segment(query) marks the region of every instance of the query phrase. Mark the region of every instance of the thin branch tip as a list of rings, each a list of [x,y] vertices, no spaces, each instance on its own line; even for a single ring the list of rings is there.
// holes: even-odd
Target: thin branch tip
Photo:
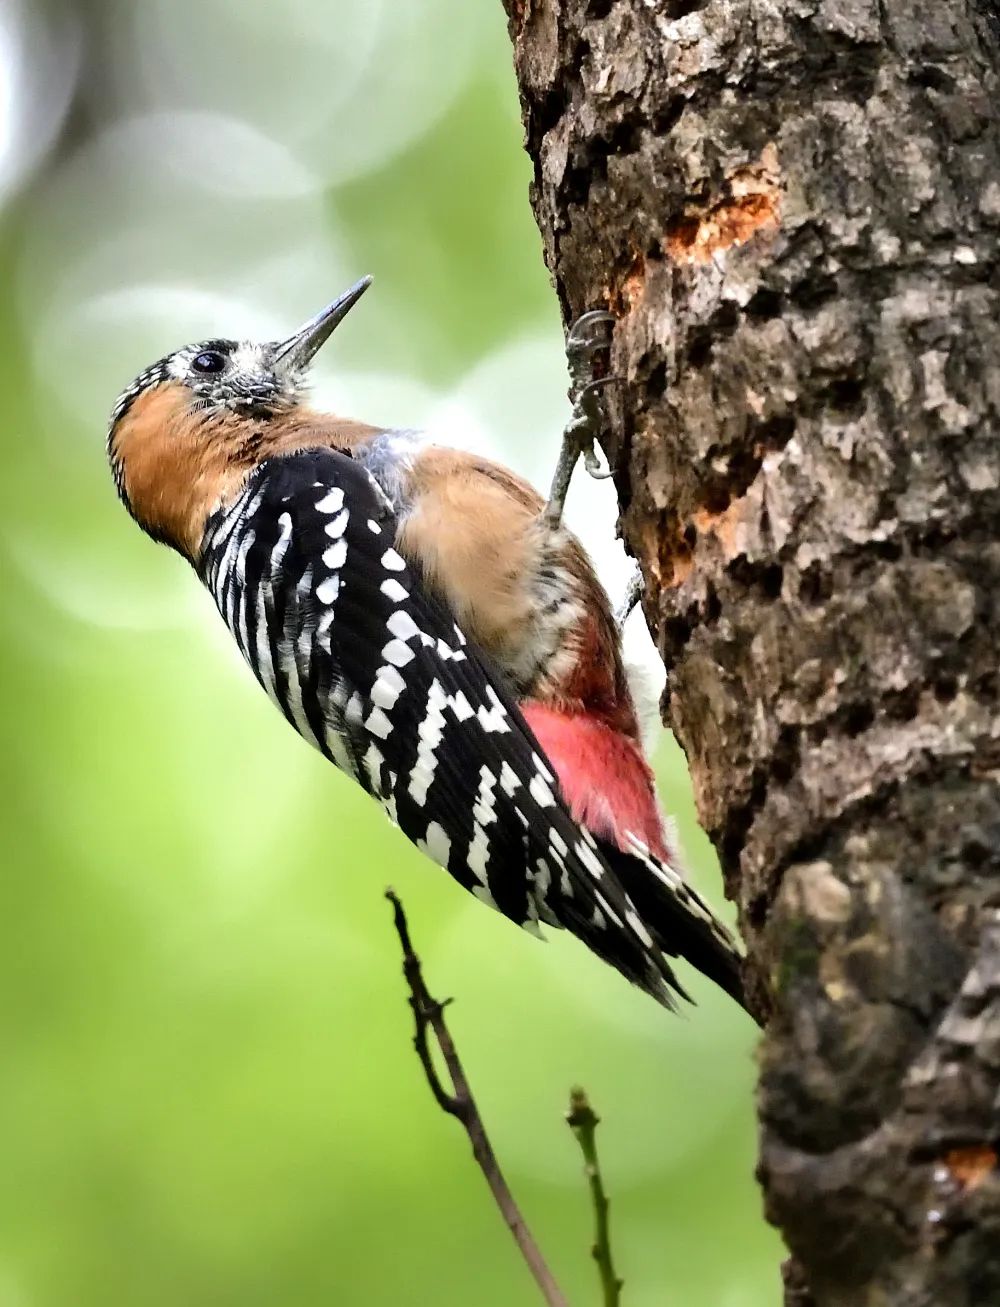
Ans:
[[[590,1192],[595,1218],[595,1234],[591,1253],[597,1265],[601,1287],[603,1307],[620,1307],[624,1282],[615,1271],[611,1247],[609,1217],[610,1201],[605,1190],[596,1147],[596,1128],[601,1119],[593,1108],[583,1087],[576,1086],[571,1089],[566,1120],[579,1144],[583,1158],[583,1168]]]
[[[579,1086],[574,1086],[570,1091],[569,1109],[566,1114],[566,1121],[574,1131],[581,1128],[596,1128],[601,1119],[594,1110],[584,1089]]]
[[[409,1003],[414,1019],[413,1043],[432,1094],[441,1109],[461,1122],[471,1143],[473,1155],[485,1178],[495,1203],[542,1295],[547,1307],[568,1307],[568,1303],[548,1267],[520,1211],[503,1175],[489,1139],[456,1048],[445,1021],[444,1012],[453,999],[438,1000],[432,997],[424,980],[421,962],[413,947],[406,915],[401,900],[389,886],[384,895],[393,908],[393,920],[403,953],[403,974],[409,990]],[[435,1065],[429,1035],[434,1037],[451,1085],[451,1092],[446,1088]]]

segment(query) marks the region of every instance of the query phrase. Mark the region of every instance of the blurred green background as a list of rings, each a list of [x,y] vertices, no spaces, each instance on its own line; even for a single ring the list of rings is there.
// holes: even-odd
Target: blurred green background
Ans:
[[[511,1186],[575,1306],[599,1301],[588,1251],[591,1219],[577,1151],[562,1118],[570,1083],[583,1082],[605,1120],[599,1133],[627,1307],[755,1307],[776,1302],[779,1249],[753,1184],[752,1027],[730,1002],[693,977],[698,1007],[673,1020],[564,937],[541,945],[468,897],[406,845],[367,800],[295,736],[258,690],[188,568],[139,534],[116,503],[102,448],[113,397],[145,364],[182,343],[214,334],[280,336],[366,271],[377,285],[321,360],[320,400],[360,417],[438,430],[445,439],[498,455],[544,485],[566,408],[560,328],[529,207],[515,84],[500,0],[93,0],[0,3],[0,234],[3,413],[0,518],[3,869],[0,884],[0,1307],[249,1307],[258,1304],[530,1304],[536,1294],[488,1197],[459,1128],[435,1108],[410,1047],[410,1021],[384,889],[390,880],[404,898],[433,990],[457,996],[450,1020]],[[682,757],[664,741],[656,754],[664,800],[677,815],[698,883],[716,902],[722,896],[711,853],[694,820]],[[615,595],[625,574],[606,488],[579,480],[570,507]],[[630,635],[635,656],[654,668],[640,622]]]

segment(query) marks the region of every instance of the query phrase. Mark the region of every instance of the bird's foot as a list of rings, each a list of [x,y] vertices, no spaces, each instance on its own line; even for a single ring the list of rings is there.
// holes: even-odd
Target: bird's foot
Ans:
[[[640,567],[636,565],[633,573],[628,582],[621,602],[615,610],[614,618],[617,627],[620,633],[632,612],[641,600],[645,590],[645,584]]]
[[[588,473],[597,480],[611,476],[611,469],[602,469],[595,447],[604,428],[605,418],[599,394],[606,386],[621,380],[618,376],[595,373],[610,347],[615,316],[605,310],[595,310],[584,314],[573,324],[567,335],[566,350],[571,382],[569,394],[573,409],[563,433],[561,450],[544,514],[549,525],[556,528],[561,522],[567,492],[577,460],[582,456]]]

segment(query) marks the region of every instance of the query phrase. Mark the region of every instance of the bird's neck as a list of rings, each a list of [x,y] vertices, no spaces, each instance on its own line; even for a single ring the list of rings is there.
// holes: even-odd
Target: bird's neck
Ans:
[[[253,451],[248,449],[254,466],[265,458],[310,448],[327,447],[349,452],[379,434],[383,428],[338,415],[321,412],[302,406],[297,406],[287,412],[255,424]]]
[[[264,419],[226,413],[209,421],[190,409],[189,397],[178,387],[161,387],[138,400],[115,431],[110,452],[130,511],[146,532],[170,545],[196,564],[208,518],[237,497],[254,468],[267,459],[308,449],[325,447],[349,452],[378,434],[382,428],[300,406]]]

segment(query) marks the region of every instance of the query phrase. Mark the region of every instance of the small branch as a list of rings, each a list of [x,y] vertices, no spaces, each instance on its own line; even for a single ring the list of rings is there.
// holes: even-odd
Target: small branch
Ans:
[[[596,1147],[596,1128],[600,1119],[591,1106],[584,1090],[578,1087],[571,1090],[569,1110],[566,1119],[580,1146],[595,1212],[595,1236],[592,1253],[598,1267],[603,1296],[604,1307],[619,1307],[624,1280],[618,1278],[614,1269],[610,1242],[609,1223],[610,1201],[604,1189]]]
[[[401,902],[393,890],[387,889],[386,897],[393,907],[394,923],[403,950],[403,973],[410,992],[409,1000],[415,1023],[414,1046],[435,1099],[442,1110],[460,1121],[470,1140],[474,1157],[485,1178],[495,1202],[544,1298],[549,1307],[569,1307],[567,1302],[546,1263],[511,1193],[490,1143],[455,1046],[444,1020],[444,1009],[447,1003],[436,1000],[430,995],[424,981],[420,962],[412,947],[406,916]],[[433,1033],[452,1084],[450,1092],[445,1086],[434,1063],[429,1033]]]

